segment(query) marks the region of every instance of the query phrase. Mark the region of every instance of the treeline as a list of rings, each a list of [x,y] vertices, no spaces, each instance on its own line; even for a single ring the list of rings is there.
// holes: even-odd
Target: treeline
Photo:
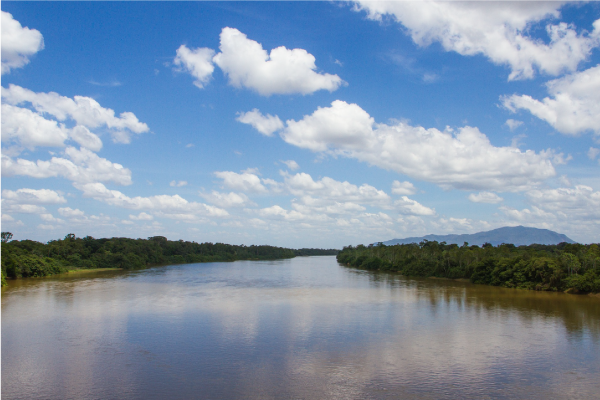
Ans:
[[[600,247],[596,244],[586,245],[562,243],[555,245],[535,245],[517,247],[511,244],[503,244],[496,247],[486,243],[482,247],[476,246],[449,244],[426,240],[418,244],[407,244],[390,246],[380,245],[367,247],[362,245],[345,247],[337,256],[337,260],[345,265],[363,269],[385,271],[395,271],[407,276],[452,278],[450,279],[468,279],[474,283],[523,289],[553,291],[570,291],[584,293],[600,293]]]
[[[113,238],[98,239],[88,236],[81,239],[70,233],[63,239],[50,241],[46,244],[30,240],[8,241],[12,235],[3,231],[1,264],[3,285],[5,277],[13,278],[45,276],[65,272],[70,269],[116,268],[134,269],[152,265],[243,260],[266,260],[292,258],[298,255],[315,255],[336,254],[337,250],[307,249],[296,250],[264,245],[256,246],[232,245],[220,243],[200,243],[184,241],[170,241],[160,235],[146,239]]]
[[[332,255],[336,255],[340,252],[339,251],[338,249],[325,249],[308,248],[304,248],[300,249],[294,250],[295,255],[298,256],[315,256]]]

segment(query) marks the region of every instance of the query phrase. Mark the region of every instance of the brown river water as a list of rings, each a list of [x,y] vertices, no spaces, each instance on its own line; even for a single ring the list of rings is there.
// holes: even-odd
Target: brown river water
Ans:
[[[135,271],[109,271],[12,281],[2,290],[1,317],[1,386],[3,399],[464,399],[600,399],[600,297],[545,293],[498,288],[448,280],[412,279],[395,274],[360,271],[340,266],[333,257],[300,257],[288,260],[176,265]]]

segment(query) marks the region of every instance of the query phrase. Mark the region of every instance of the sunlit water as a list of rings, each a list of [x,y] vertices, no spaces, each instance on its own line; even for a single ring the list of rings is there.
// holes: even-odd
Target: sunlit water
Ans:
[[[600,399],[600,298],[504,289],[446,280],[413,280],[393,274],[363,272],[339,266],[333,257],[311,257],[267,262],[250,261],[179,265],[130,272],[114,271],[82,275],[12,281],[2,292],[2,399],[314,399],[569,398]]]

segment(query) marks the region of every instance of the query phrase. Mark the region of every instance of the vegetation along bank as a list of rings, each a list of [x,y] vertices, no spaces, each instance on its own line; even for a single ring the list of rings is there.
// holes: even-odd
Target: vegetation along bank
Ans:
[[[200,243],[184,241],[170,241],[160,235],[146,239],[112,238],[98,239],[88,236],[81,239],[70,233],[63,239],[50,241],[46,244],[31,240],[11,241],[12,233],[2,232],[1,256],[2,286],[6,285],[6,278],[37,277],[52,275],[75,269],[119,268],[126,269],[135,269],[153,265],[159,265],[183,263],[214,262],[244,260],[268,260],[290,258],[297,256],[322,255],[335,255],[339,251],[334,249],[292,249],[263,245],[256,246],[234,245],[219,243]]]
[[[517,247],[511,244],[474,246],[469,246],[466,242],[461,246],[424,240],[418,244],[386,245],[346,247],[338,253],[337,260],[345,265],[362,269],[384,271],[395,271],[407,276],[467,279],[474,283],[533,290],[556,291],[567,291],[575,293],[600,293],[600,248],[598,244],[587,245],[563,243],[556,245],[533,245]]]

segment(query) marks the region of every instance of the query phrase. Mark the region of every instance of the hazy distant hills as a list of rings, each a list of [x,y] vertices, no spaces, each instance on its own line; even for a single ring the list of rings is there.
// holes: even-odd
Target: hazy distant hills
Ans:
[[[421,237],[412,237],[401,239],[393,239],[381,243],[388,245],[418,243],[424,240],[441,242],[445,241],[448,244],[455,244],[462,245],[465,241],[471,245],[476,245],[480,246],[487,242],[495,246],[503,243],[512,244],[518,246],[522,245],[541,244],[548,245],[557,244],[563,242],[576,243],[565,235],[550,230],[519,226],[515,227],[504,227],[488,231],[471,234],[429,235]]]

